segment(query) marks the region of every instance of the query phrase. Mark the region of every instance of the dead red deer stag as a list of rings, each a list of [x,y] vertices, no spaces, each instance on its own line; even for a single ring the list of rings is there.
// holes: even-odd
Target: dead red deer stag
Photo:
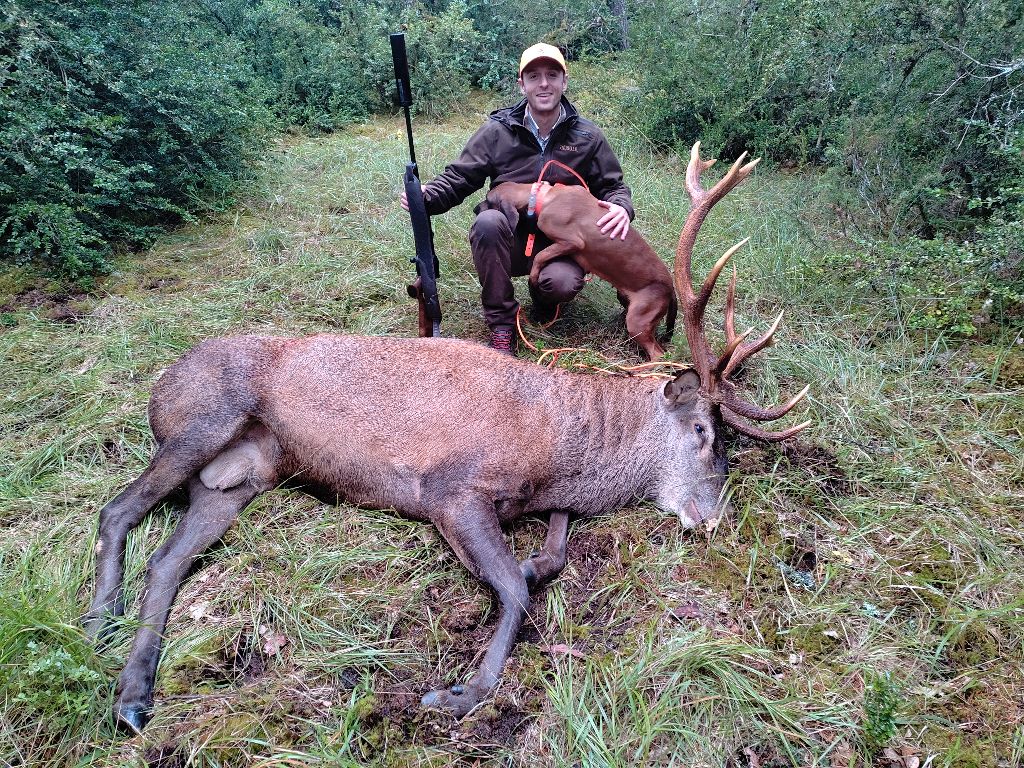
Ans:
[[[182,486],[189,492],[189,506],[172,533],[150,559],[140,609],[140,626],[116,688],[115,715],[120,725],[138,732],[150,718],[158,659],[171,603],[196,558],[225,534],[241,510],[258,495],[286,481],[315,486],[355,504],[394,509],[406,517],[433,523],[466,567],[495,591],[499,601],[497,626],[479,668],[464,683],[426,693],[422,703],[462,717],[486,697],[498,680],[528,609],[530,591],[565,567],[568,517],[607,513],[644,497],[675,513],[687,527],[723,514],[727,462],[721,421],[762,440],[785,440],[807,424],[772,433],[741,421],[775,419],[792,409],[800,395],[778,409],[761,409],[740,399],[727,377],[738,364],[769,342],[776,326],[758,341],[745,346],[732,329],[732,288],[726,315],[727,347],[716,360],[703,333],[703,315],[714,281],[730,254],[722,258],[697,294],[688,275],[694,238],[710,208],[749,173],[754,164],[736,165],[709,193],[700,189],[699,174],[711,164],[700,160],[695,146],[686,182],[694,204],[680,240],[675,272],[696,367],[668,381],[598,376],[544,368],[459,340],[432,338],[404,339],[322,335],[302,338],[238,337],[203,341],[166,370],[154,387],[147,412],[158,447],[146,470],[100,511],[95,595],[84,621],[90,636],[103,635],[111,617],[122,614],[126,535],[163,499]],[[500,526],[523,515],[551,513],[544,550],[520,562],[513,557]]]

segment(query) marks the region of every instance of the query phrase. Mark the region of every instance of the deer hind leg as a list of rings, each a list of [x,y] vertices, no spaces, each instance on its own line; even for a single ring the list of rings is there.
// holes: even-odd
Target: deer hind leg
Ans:
[[[659,360],[664,353],[664,349],[656,338],[656,330],[661,318],[665,316],[671,299],[660,284],[652,284],[631,295],[625,319],[627,332],[631,338],[642,348],[650,361]]]
[[[461,509],[455,514],[444,515],[433,521],[466,567],[495,591],[499,601],[498,625],[488,646],[481,665],[466,684],[429,692],[422,698],[422,705],[447,710],[458,718],[463,717],[486,697],[497,682],[528,610],[529,590],[525,579],[506,542],[493,507],[480,503],[475,509]]]
[[[104,506],[99,515],[99,529],[96,547],[96,573],[94,597],[83,621],[87,634],[94,639],[100,639],[108,631],[110,618],[122,615],[124,611],[122,592],[126,543],[128,535],[156,505],[177,488],[185,484],[202,462],[202,458],[180,448],[175,441],[168,440],[159,448],[145,471],[122,492]]]
[[[210,490],[195,476],[189,485],[190,505],[171,535],[149,560],[145,589],[140,610],[140,627],[134,639],[127,662],[118,679],[114,712],[118,726],[136,732],[140,732],[151,716],[154,683],[164,632],[170,608],[182,581],[197,558],[224,535],[241,510],[263,490],[248,483],[226,490]]]
[[[99,532],[96,547],[96,575],[94,597],[88,611],[82,620],[88,635],[97,640],[107,632],[110,618],[124,614],[122,591],[127,536],[157,504],[176,489],[182,486],[207,462],[215,456],[241,432],[245,424],[244,417],[218,424],[207,421],[198,426],[187,424],[165,439],[142,474],[103,508],[99,516]]]
[[[551,512],[546,540],[543,549],[538,552],[534,552],[529,558],[520,562],[520,570],[527,582],[528,586],[531,591],[563,570],[566,564],[566,549],[568,530],[569,512],[559,510]]]

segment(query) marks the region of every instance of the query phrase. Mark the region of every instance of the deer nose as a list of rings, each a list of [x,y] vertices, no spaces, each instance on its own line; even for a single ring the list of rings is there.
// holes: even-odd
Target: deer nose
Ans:
[[[694,527],[701,523],[703,518],[699,511],[695,499],[691,498],[678,513],[681,525],[687,529]]]

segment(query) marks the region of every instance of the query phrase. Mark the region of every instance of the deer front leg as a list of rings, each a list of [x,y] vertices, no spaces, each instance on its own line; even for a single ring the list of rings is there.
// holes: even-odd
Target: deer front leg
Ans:
[[[529,590],[525,579],[505,540],[492,506],[480,502],[471,509],[461,509],[458,513],[443,515],[433,522],[467,568],[496,592],[499,602],[498,625],[479,668],[467,683],[429,692],[422,699],[422,706],[444,709],[460,719],[483,700],[498,681],[528,610]]]
[[[555,259],[565,256],[573,256],[583,249],[583,242],[556,241],[542,250],[534,256],[528,280],[531,286],[537,287],[539,279],[539,273],[544,266]]]
[[[260,491],[246,483],[228,490],[209,490],[195,477],[190,484],[190,506],[169,538],[150,559],[145,590],[140,611],[140,628],[134,639],[128,660],[118,680],[114,710],[118,725],[135,732],[140,732],[151,716],[154,682],[165,628],[170,608],[180,586],[196,558],[223,536],[239,513]]]
[[[527,582],[530,591],[562,571],[566,564],[566,549],[569,512],[560,510],[551,512],[546,540],[543,549],[538,552],[534,552],[529,558],[520,562],[520,570]]]

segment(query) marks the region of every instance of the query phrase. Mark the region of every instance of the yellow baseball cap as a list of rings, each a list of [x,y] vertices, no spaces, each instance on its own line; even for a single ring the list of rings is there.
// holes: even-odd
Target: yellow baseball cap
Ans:
[[[521,57],[519,67],[519,76],[533,62],[539,59],[548,59],[553,61],[561,67],[564,73],[567,69],[565,60],[559,49],[552,45],[544,43],[538,43],[524,50]]]

